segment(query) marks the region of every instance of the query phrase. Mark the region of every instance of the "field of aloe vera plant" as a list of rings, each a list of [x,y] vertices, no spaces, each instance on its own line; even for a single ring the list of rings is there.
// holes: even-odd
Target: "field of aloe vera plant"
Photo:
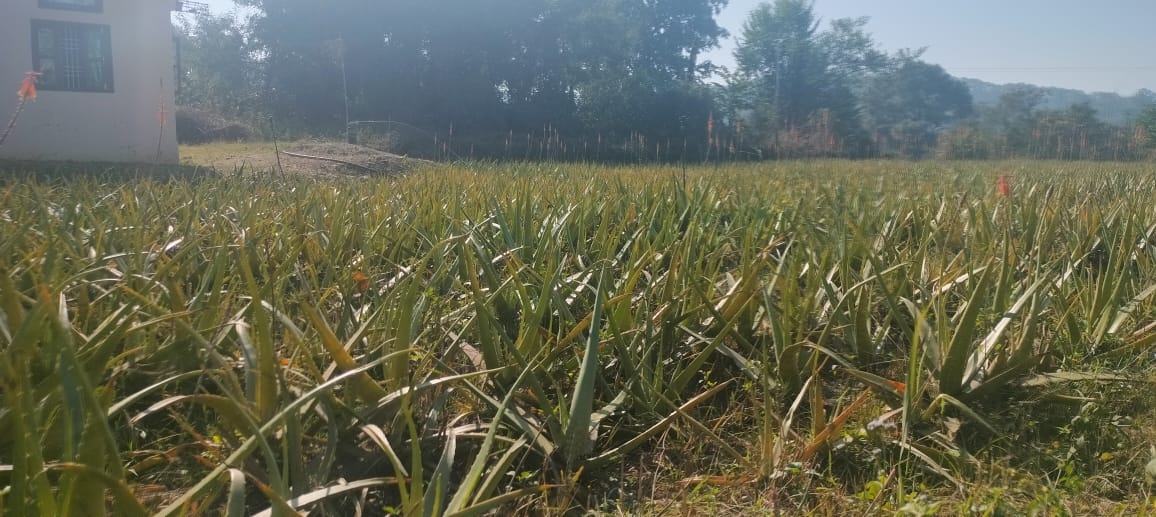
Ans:
[[[14,170],[0,187],[0,507],[2,515],[289,515],[304,509],[315,515],[644,514],[902,513],[907,515],[1152,514],[1156,428],[1156,167],[1147,164],[814,162],[690,168],[523,165],[434,166],[397,180],[213,177],[190,180],[13,180]]]

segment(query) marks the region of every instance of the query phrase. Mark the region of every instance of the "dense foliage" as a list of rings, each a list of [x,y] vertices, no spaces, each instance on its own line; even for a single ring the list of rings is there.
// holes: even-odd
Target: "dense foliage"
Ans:
[[[249,19],[204,16],[181,23],[183,73],[180,100],[187,107],[242,119],[265,132],[277,127],[294,135],[341,134],[423,156],[673,161],[811,156],[944,158],[1037,157],[1060,159],[1130,160],[1148,157],[1152,143],[1137,134],[1136,117],[1151,95],[1138,95],[1124,108],[1098,96],[1078,98],[1057,89],[1038,90],[1025,106],[1021,88],[996,90],[972,81],[973,90],[983,95],[978,110],[966,84],[921,59],[921,51],[901,50],[889,56],[871,39],[866,18],[820,21],[810,0],[777,0],[755,7],[737,37],[736,70],[724,70],[700,57],[727,35],[715,19],[727,0],[503,0],[480,2],[405,0],[392,2],[285,0],[241,0],[255,13]],[[1087,99],[1108,110],[1111,124],[1099,120],[1090,106],[1063,99]],[[1016,125],[990,123],[992,117],[1023,115]],[[1008,102],[1019,102],[1026,113],[1007,115]]]
[[[1098,117],[1106,123],[1121,126],[1126,126],[1134,123],[1139,113],[1156,103],[1156,93],[1148,89],[1141,89],[1129,96],[1110,92],[1087,92],[1079,90],[1031,85],[1021,83],[1003,84],[995,84],[975,79],[962,79],[969,88],[976,104],[991,106],[996,105],[1002,96],[1012,90],[1026,88],[1038,90],[1042,97],[1039,108],[1047,110],[1062,110],[1074,105],[1086,103],[1096,110]]]
[[[1131,419],[1148,415],[1156,339],[1156,175],[1151,168],[1002,163],[940,165],[814,162],[791,165],[616,169],[522,165],[436,168],[397,180],[321,180],[247,177],[173,181],[9,181],[0,191],[0,506],[7,515],[103,515],[106,503],[119,515],[224,513],[230,516],[307,507],[322,515],[424,515],[601,510],[637,514],[694,494],[663,492],[662,486],[706,485],[754,491],[738,514],[772,507],[791,514],[828,504],[862,515],[940,500],[949,514],[1105,513],[1072,505],[1109,500],[1133,516],[1145,505],[1140,473],[1148,457],[1142,429],[1156,435],[1156,422]]]

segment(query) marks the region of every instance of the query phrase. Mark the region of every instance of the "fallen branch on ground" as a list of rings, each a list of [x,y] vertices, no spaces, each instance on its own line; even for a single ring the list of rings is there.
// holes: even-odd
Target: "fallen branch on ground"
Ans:
[[[279,151],[283,154],[290,156],[338,163],[354,167],[375,174],[383,174],[383,172],[363,165],[339,159],[334,158],[309,155],[285,151]]]

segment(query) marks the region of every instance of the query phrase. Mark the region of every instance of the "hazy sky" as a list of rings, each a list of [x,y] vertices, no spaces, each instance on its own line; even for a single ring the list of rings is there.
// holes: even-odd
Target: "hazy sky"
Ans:
[[[956,76],[972,77],[998,83],[1022,82],[1095,91],[1111,91],[1130,95],[1140,88],[1156,89],[1156,32],[1151,27],[1156,18],[1156,0],[816,0],[816,12],[825,20],[843,17],[870,16],[869,30],[885,50],[929,47],[923,59],[943,66]],[[748,12],[761,0],[731,0],[719,21],[733,36],[706,57],[718,64],[733,66],[732,50]],[[232,0],[206,0],[217,13],[230,10]]]

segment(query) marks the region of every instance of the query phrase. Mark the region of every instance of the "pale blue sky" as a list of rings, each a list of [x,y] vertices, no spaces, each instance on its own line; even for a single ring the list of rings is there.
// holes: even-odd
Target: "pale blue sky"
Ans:
[[[925,60],[943,65],[952,74],[1000,83],[1022,82],[1095,91],[1111,91],[1130,95],[1140,88],[1156,89],[1156,31],[1151,28],[1156,19],[1156,0],[816,0],[816,12],[825,20],[843,17],[870,16],[869,30],[885,50],[929,46]],[[732,33],[732,38],[706,57],[718,64],[733,66],[732,50],[746,16],[761,0],[732,0],[720,17],[720,23]],[[217,13],[232,9],[232,0],[206,0]]]

